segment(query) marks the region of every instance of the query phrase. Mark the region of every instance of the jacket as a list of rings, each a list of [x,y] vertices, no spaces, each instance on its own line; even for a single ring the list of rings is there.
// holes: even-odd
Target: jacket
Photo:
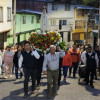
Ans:
[[[81,59],[80,60],[80,55],[79,50],[74,51],[72,48],[69,52],[71,54],[72,62],[72,63],[76,63],[80,61]]]
[[[70,66],[71,68],[72,64],[72,59],[70,54],[68,53],[67,52],[63,58],[62,66]]]

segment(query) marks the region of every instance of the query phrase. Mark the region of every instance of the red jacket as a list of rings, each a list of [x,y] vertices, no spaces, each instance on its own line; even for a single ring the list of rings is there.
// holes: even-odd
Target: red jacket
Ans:
[[[70,53],[66,53],[64,57],[63,56],[63,61],[62,66],[70,66],[71,68],[72,64],[72,59]]]

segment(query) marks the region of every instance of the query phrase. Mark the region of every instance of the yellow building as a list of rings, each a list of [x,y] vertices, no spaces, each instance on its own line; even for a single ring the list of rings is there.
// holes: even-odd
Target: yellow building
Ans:
[[[89,39],[87,41],[89,41],[90,36],[91,38],[90,34],[91,36],[90,32],[91,34],[91,29],[92,31],[95,27],[95,16],[92,16],[93,15],[93,11],[96,13],[98,13],[99,9],[98,9],[91,7],[85,7],[87,6],[83,7],[78,7],[78,6],[74,8],[74,14],[75,26],[72,32],[72,39],[73,41],[78,40],[84,40]],[[91,16],[91,20],[90,19]]]

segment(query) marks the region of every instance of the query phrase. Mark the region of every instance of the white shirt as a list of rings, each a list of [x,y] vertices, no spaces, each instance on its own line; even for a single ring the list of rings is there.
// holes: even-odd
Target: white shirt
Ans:
[[[86,55],[86,51],[84,51],[81,55],[81,60],[84,64],[85,57]]]
[[[97,67],[96,65],[97,68],[98,66],[98,60],[99,62],[98,58],[97,53],[95,53],[95,58]],[[83,62],[86,67],[86,60],[87,62],[86,54],[86,52],[84,58],[85,56],[84,61],[85,62]],[[91,57],[92,53],[92,52],[87,54],[89,54]]]
[[[0,55],[0,68],[2,64],[2,59]]]
[[[49,69],[52,70],[57,70],[59,67],[59,58],[62,57],[62,59],[65,55],[65,52],[61,51],[62,52],[55,52],[54,56],[53,54],[52,56],[51,53],[48,54],[44,56],[43,69],[43,71],[47,71],[47,65]]]
[[[22,67],[23,57],[22,55],[21,55],[18,62],[19,68],[21,68]],[[39,59],[40,57],[40,56],[36,50],[32,52],[31,55],[33,56],[34,55],[35,57],[34,52],[37,52],[38,55],[39,56],[34,58]],[[28,53],[31,51],[26,51]]]

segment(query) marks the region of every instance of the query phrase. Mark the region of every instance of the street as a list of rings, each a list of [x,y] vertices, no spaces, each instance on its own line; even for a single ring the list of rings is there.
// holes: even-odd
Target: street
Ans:
[[[59,89],[58,88],[57,96],[54,98],[48,99],[51,100],[100,100],[100,80],[95,80],[94,83],[95,88],[94,89],[88,86],[85,86],[82,80],[81,80],[79,84],[78,83],[78,75],[76,79],[71,78],[67,78],[67,84],[64,84],[62,80],[61,85]],[[34,94],[31,94],[30,89],[29,87],[29,97],[25,99],[26,98],[23,98],[24,93],[23,92],[23,79],[22,79],[15,81],[14,80],[14,75],[12,79],[9,79],[9,78],[5,80],[2,77],[4,76],[0,75],[0,100],[47,100],[46,97],[46,76],[43,75],[42,77],[40,91],[36,90]],[[29,82],[29,86],[31,86],[31,82]]]

